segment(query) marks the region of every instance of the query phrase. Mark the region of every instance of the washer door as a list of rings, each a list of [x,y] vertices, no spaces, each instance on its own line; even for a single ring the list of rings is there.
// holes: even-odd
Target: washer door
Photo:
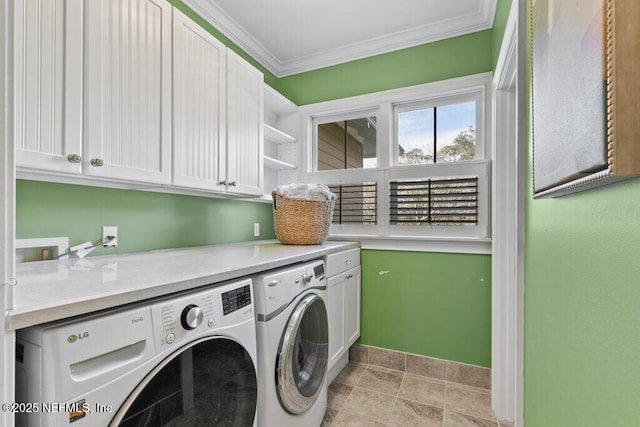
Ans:
[[[181,348],[163,361],[149,373],[131,394],[116,414],[110,425],[127,427],[158,426],[201,426],[205,425],[244,426],[254,425],[257,401],[257,384],[255,368],[250,356],[242,346],[231,339],[219,337],[208,337],[193,342]]]
[[[281,340],[276,363],[276,385],[278,397],[283,408],[290,413],[298,415],[304,413],[314,404],[317,399],[324,381],[327,368],[328,348],[328,332],[326,308],[322,298],[315,294],[309,294],[299,302],[290,317]]]

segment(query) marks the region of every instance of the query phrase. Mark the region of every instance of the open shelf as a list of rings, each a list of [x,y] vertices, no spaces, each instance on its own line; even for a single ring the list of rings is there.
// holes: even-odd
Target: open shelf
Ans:
[[[278,144],[293,143],[297,142],[295,138],[269,125],[265,123],[264,126],[264,136],[265,140]]]
[[[297,111],[298,107],[292,102],[286,98],[281,94],[266,84],[264,84],[264,98],[265,110],[269,110],[278,115],[286,115],[291,114]]]
[[[268,156],[264,156],[264,165],[266,168],[278,170],[293,170],[297,168],[296,166],[273,158]]]

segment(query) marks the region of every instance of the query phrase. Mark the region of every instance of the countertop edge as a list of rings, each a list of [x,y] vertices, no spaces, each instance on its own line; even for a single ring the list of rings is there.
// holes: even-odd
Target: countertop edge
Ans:
[[[330,254],[361,247],[359,242],[340,241],[340,246],[318,248],[310,246],[308,252],[291,256],[287,256],[266,262],[249,265],[245,267],[204,276],[188,278],[183,281],[167,283],[155,286],[116,292],[112,294],[98,294],[76,300],[70,299],[64,303],[47,306],[35,306],[20,310],[11,310],[6,313],[5,331],[9,332],[33,326],[111,309],[142,301],[197,289],[201,287],[222,284],[229,281],[255,275],[262,272],[302,262],[310,261]]]

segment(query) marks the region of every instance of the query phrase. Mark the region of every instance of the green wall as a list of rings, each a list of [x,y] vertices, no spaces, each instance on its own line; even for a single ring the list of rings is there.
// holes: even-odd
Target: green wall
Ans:
[[[477,365],[491,367],[491,256],[485,255],[362,250],[362,311],[360,343]]]
[[[123,253],[169,248],[253,240],[253,223],[260,223],[261,239],[274,238],[271,204],[128,190],[17,180],[16,238],[53,237],[69,237],[70,245],[90,241],[100,241],[102,225],[118,225],[118,248],[97,248],[91,255]]]
[[[526,427],[603,426],[640,426],[640,362],[640,214],[640,181],[635,180],[562,198],[539,200],[532,200],[531,165],[529,160],[525,220],[525,296],[524,411]],[[530,87],[528,83],[527,88],[529,159],[531,154]]]
[[[334,66],[281,78],[278,82],[277,89],[295,103],[301,105],[425,83],[494,70],[491,58],[491,48],[492,36],[491,29],[466,35],[405,49]]]

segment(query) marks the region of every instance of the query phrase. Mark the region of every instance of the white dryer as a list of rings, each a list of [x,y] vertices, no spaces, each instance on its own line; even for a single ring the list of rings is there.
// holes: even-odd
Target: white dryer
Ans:
[[[319,426],[323,419],[327,403],[327,386],[326,382],[328,347],[328,333],[326,303],[326,281],[323,261],[315,261],[267,273],[253,278],[257,321],[258,359],[258,425],[268,427]]]
[[[239,281],[128,307],[118,310],[64,322],[39,326],[18,331],[16,373],[17,401],[39,404],[37,412],[17,417],[17,426],[71,426],[75,427],[126,426],[195,426],[218,425],[247,427],[256,424],[257,390],[255,318],[250,279]]]

